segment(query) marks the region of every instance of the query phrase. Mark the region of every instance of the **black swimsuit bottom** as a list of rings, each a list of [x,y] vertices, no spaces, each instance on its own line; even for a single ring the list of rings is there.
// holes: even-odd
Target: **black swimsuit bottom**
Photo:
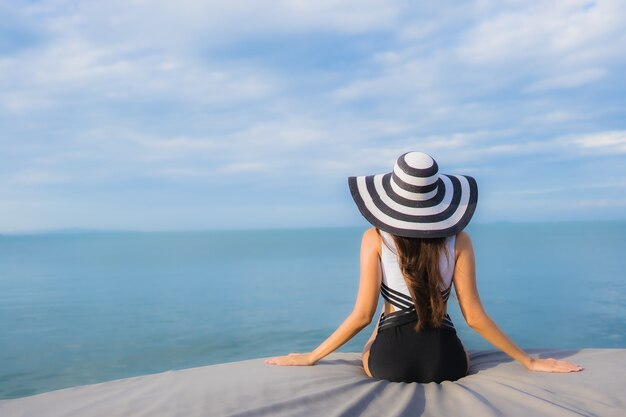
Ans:
[[[411,320],[403,320],[379,330],[377,335],[371,346],[368,364],[371,373],[374,378],[383,379],[395,382],[413,382],[424,383],[435,382],[439,383],[446,380],[453,381],[466,375],[468,366],[464,348],[453,327],[448,325],[437,328],[424,328],[417,333],[414,327],[417,320],[416,316]],[[450,324],[449,318],[446,314],[446,322]]]
[[[381,314],[378,326],[378,333],[370,348],[370,355],[368,359],[368,366],[373,377],[396,382],[415,382],[424,383],[435,382],[439,383],[445,380],[456,380],[466,375],[468,366],[464,348],[456,333],[454,326],[448,314],[445,315],[441,327],[436,328],[426,327],[416,333],[417,313],[411,297],[389,287],[383,282],[380,287],[383,298],[394,306],[396,310],[388,314]],[[446,303],[451,289],[451,285],[441,293]]]

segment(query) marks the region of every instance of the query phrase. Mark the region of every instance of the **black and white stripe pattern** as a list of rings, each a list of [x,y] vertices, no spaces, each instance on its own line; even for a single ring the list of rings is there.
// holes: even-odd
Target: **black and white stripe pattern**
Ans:
[[[353,197],[360,211],[369,222],[380,229],[399,236],[412,237],[445,237],[453,235],[462,230],[469,222],[474,213],[477,201],[478,189],[475,179],[469,176],[439,174],[437,163],[429,155],[418,152],[410,152],[399,157],[391,173],[356,177],[349,177],[349,186]]]
[[[378,326],[378,331],[395,326],[411,322],[417,319],[417,312],[411,297],[390,288],[383,282],[381,285],[381,293],[384,299],[394,306],[396,310],[386,315],[383,313],[381,314]],[[442,327],[454,330],[454,325],[446,313],[442,322]],[[445,303],[449,297],[451,286],[441,292]]]

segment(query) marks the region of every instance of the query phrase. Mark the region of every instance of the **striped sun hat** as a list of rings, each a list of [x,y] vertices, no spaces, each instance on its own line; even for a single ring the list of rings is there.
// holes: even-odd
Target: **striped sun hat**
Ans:
[[[398,236],[420,238],[446,237],[454,235],[465,228],[473,215],[477,204],[478,188],[475,179],[471,176],[439,174],[438,164],[430,155],[420,152],[408,152],[398,157],[392,172],[383,174],[351,177],[347,178],[351,193],[362,215],[373,225],[382,230]]]

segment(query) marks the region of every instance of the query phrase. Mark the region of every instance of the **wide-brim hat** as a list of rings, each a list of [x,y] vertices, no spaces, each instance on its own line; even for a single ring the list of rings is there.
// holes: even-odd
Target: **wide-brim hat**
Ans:
[[[392,172],[374,175],[348,177],[348,181],[351,193],[361,213],[373,226],[397,236],[419,238],[447,237],[454,235],[466,227],[473,215],[477,204],[478,190],[476,181],[472,176],[462,175],[440,174],[437,163],[430,155],[420,152],[408,152],[398,157]]]

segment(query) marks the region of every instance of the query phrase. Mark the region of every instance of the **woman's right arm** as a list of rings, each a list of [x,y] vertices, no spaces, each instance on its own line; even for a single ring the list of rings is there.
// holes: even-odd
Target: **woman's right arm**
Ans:
[[[454,276],[454,284],[462,313],[468,325],[493,345],[522,364],[528,369],[534,371],[557,372],[574,372],[584,369],[579,366],[569,362],[551,358],[547,359],[536,359],[531,357],[508,338],[491,319],[485,311],[480,300],[476,284],[475,261],[472,243],[469,235],[465,232],[460,232],[457,236],[455,247],[456,257]]]

